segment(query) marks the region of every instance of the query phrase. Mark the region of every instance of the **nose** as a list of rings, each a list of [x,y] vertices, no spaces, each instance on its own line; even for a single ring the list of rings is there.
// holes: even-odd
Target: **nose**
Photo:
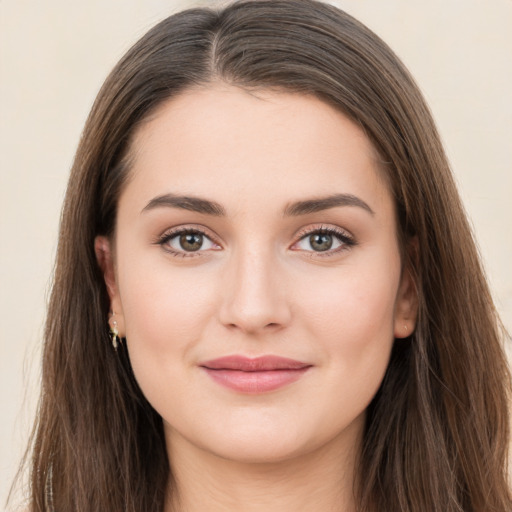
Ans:
[[[261,333],[279,330],[290,323],[291,314],[285,280],[275,259],[266,251],[240,251],[239,255],[234,255],[230,265],[224,277],[223,288],[224,293],[220,309],[220,320],[222,324],[231,329],[237,329],[244,333],[253,335]]]

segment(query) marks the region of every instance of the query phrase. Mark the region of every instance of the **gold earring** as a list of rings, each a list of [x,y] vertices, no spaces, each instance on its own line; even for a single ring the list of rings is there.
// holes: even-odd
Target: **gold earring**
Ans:
[[[117,321],[115,319],[115,313],[112,313],[111,319],[112,323],[111,326],[109,321],[110,330],[110,333],[112,344],[115,350],[117,351],[118,345],[118,340],[120,340],[119,333],[117,325]]]

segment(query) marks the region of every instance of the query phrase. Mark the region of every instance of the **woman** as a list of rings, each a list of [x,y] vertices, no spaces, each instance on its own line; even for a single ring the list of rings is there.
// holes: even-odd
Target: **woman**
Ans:
[[[431,116],[411,77],[387,46],[366,28],[338,9],[309,0],[241,1],[221,10],[195,9],[172,16],[155,27],[130,50],[107,79],[90,114],[74,164],[63,212],[55,278],[47,319],[42,398],[33,443],[31,510],[192,511],[198,510],[505,511],[512,505],[506,477],[509,377],[500,341],[499,325],[467,223]]]

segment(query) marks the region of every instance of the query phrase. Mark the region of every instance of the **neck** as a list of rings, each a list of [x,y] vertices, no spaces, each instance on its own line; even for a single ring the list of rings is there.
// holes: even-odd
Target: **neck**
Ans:
[[[193,445],[174,432],[167,440],[173,480],[169,487],[169,495],[165,512],[241,512],[289,512],[355,512],[354,487],[355,464],[360,445],[357,439],[352,438],[350,444],[343,440],[336,440],[320,448],[298,456],[279,461],[251,463],[224,459]]]

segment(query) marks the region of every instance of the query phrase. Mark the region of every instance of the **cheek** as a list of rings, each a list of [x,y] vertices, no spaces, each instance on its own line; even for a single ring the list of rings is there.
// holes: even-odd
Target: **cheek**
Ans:
[[[316,407],[323,411],[329,411],[328,416],[334,429],[341,425],[345,425],[364,412],[380,386],[387,368],[394,339],[393,330],[394,304],[399,274],[398,268],[384,273],[365,273],[349,272],[338,280],[327,283],[324,287],[324,293],[306,294],[303,303],[303,327],[308,333],[310,339],[315,340],[321,365],[326,371],[322,391],[315,401]],[[333,403],[337,403],[339,407],[332,407]]]
[[[126,330],[126,340],[135,377],[144,395],[154,408],[167,419],[177,420],[173,414],[180,413],[189,406],[181,402],[183,393],[190,399],[189,380],[189,370],[194,366],[194,355],[213,315],[213,301],[212,292],[213,286],[190,271],[172,269],[170,264],[157,264],[153,260],[152,264],[132,266],[126,265],[126,271],[123,275],[120,265],[120,282],[123,286],[121,290]]]
[[[123,311],[125,319],[126,336],[134,369],[139,366],[139,361],[144,361],[144,365],[149,368],[153,364],[176,364],[178,353],[181,360],[198,343],[205,326],[213,316],[214,302],[214,287],[211,279],[205,279],[199,269],[177,269],[164,258],[150,258],[138,257],[133,253],[132,257],[119,265],[119,277]]]
[[[312,328],[318,333],[323,333],[327,339],[341,339],[345,344],[358,346],[371,343],[374,338],[392,337],[393,327],[394,307],[398,283],[398,271],[389,268],[385,274],[378,271],[370,272],[359,272],[344,268],[337,279],[325,280],[321,293],[303,293],[302,308]]]
[[[318,407],[328,409],[333,398],[339,403],[339,407],[331,419],[333,423],[344,422],[362,413],[372,399],[379,388],[387,368],[394,339],[394,308],[400,273],[400,259],[387,258],[388,265],[375,265],[376,257],[373,266],[365,264],[341,267],[335,279],[323,280],[323,293],[304,294],[303,308],[304,326],[310,337],[316,341],[321,359],[321,363],[326,369],[326,388],[329,392],[322,393],[317,403]]]

